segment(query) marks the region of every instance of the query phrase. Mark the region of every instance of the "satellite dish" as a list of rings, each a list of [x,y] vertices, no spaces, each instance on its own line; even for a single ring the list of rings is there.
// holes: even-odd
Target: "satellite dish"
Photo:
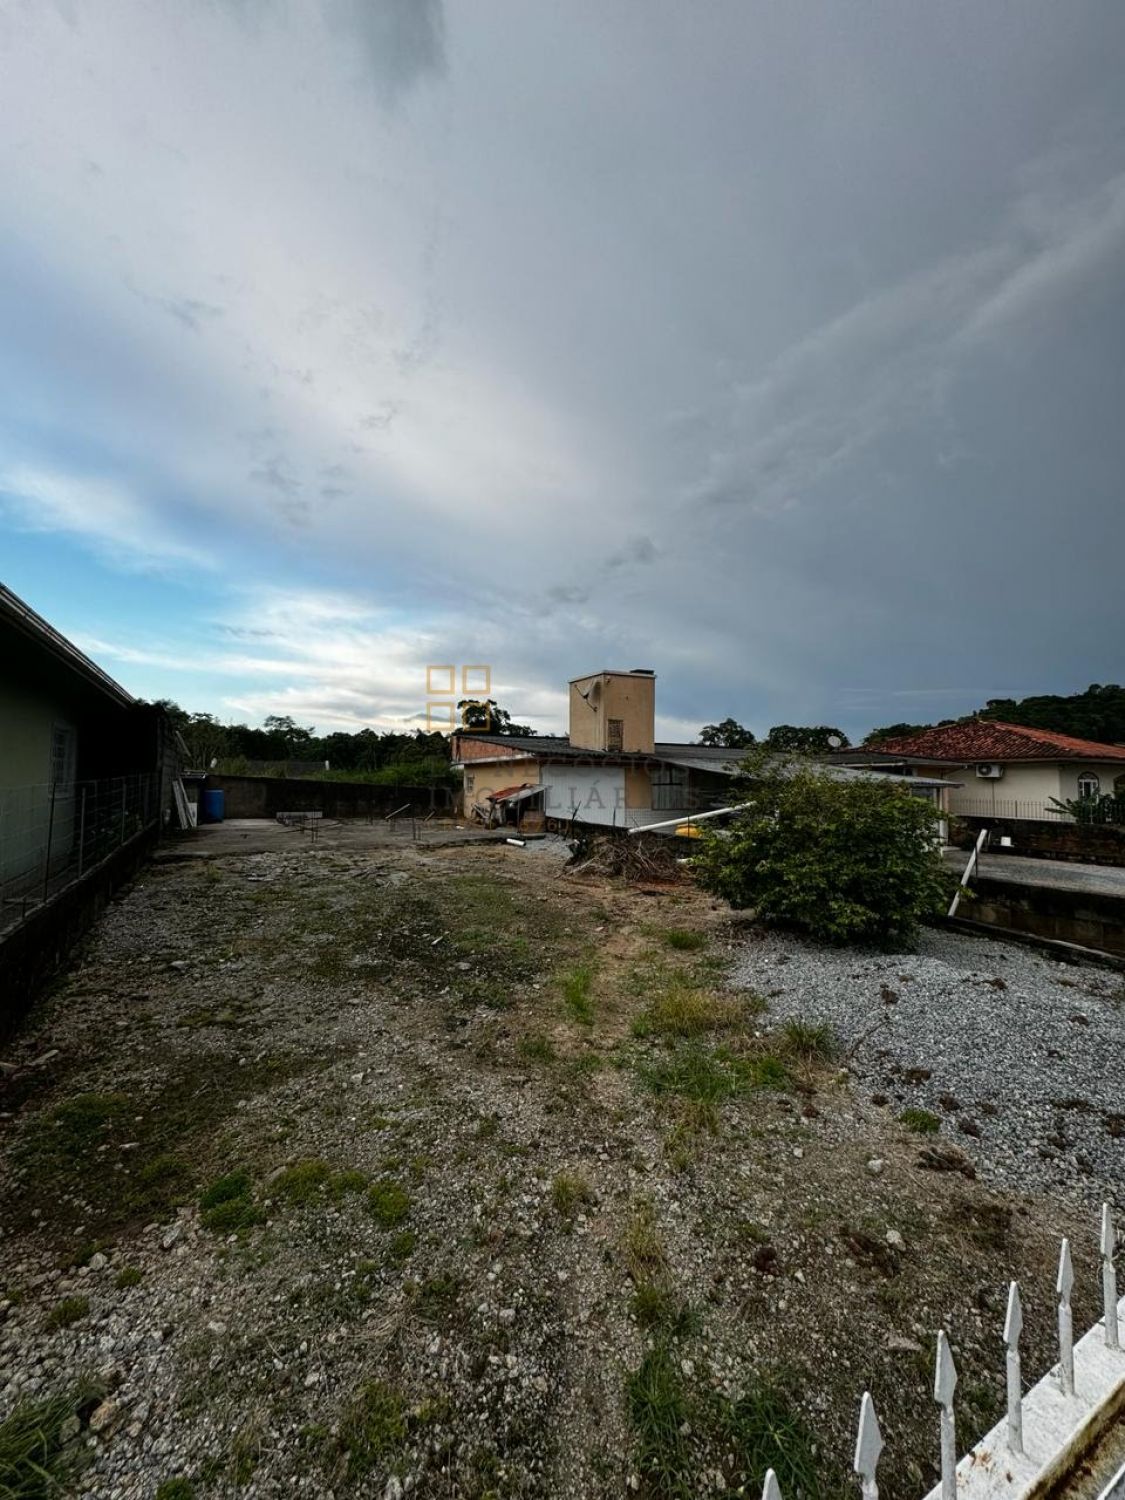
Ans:
[[[841,736],[837,734],[833,734],[828,737],[827,743],[831,749],[838,749],[843,747],[843,740]]]

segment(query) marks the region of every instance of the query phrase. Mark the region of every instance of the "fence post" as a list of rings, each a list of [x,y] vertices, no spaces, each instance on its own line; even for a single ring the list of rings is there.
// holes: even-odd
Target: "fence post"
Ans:
[[[122,777],[121,799],[120,822],[120,844],[124,844],[125,840],[126,807],[127,785],[127,778]]]
[[[79,829],[78,875],[80,879],[84,870],[84,846],[85,836],[87,787],[83,785],[80,796]]]
[[[48,897],[50,873],[50,863],[53,835],[56,789],[56,783],[52,781],[51,786],[46,848],[43,878],[42,898],[45,902]]]
[[[942,1500],[955,1500],[957,1454],[953,1400],[958,1377],[945,1330],[938,1330],[937,1340],[934,1397],[941,1407],[940,1423],[941,1477]]]
[[[1115,1231],[1109,1204],[1104,1202],[1102,1210],[1100,1244],[1102,1263],[1102,1275],[1106,1347],[1117,1350],[1120,1346],[1118,1325],[1116,1273],[1114,1263],[1115,1241]]]
[[[878,1487],[876,1477],[876,1468],[884,1445],[870,1392],[865,1391],[862,1396],[861,1409],[853,1467],[855,1472],[860,1476],[863,1500],[878,1500]]]
[[[1013,1280],[1010,1284],[1003,1338],[1007,1346],[1006,1362],[1008,1443],[1012,1453],[1023,1454],[1021,1361],[1018,1346],[1022,1325],[1022,1306],[1017,1282]]]
[[[1058,1311],[1059,1359],[1060,1384],[1063,1394],[1073,1396],[1075,1392],[1073,1350],[1073,1333],[1070,1300],[1074,1279],[1069,1240],[1064,1237],[1062,1241],[1056,1289],[1059,1298]]]

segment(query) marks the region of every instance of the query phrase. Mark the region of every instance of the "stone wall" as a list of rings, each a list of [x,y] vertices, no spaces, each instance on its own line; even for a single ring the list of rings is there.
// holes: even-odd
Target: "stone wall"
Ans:
[[[1113,896],[1004,882],[989,878],[974,882],[972,889],[973,899],[963,902],[958,915],[968,920],[1034,936],[1078,945],[1125,958],[1125,900]]]
[[[217,789],[225,792],[225,818],[275,818],[280,811],[318,811],[328,817],[341,818],[382,816],[408,803],[421,813],[446,810],[452,806],[452,790],[441,787],[380,786],[367,783],[273,777],[240,776],[208,774],[204,783],[205,790]]]

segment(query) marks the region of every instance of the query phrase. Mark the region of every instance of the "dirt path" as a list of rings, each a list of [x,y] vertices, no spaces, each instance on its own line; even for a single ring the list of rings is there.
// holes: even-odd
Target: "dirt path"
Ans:
[[[504,1497],[733,1495],[755,1487],[767,1462],[811,1497],[840,1492],[861,1389],[873,1389],[889,1445],[884,1490],[891,1500],[921,1493],[933,1477],[932,1330],[948,1326],[961,1369],[959,1433],[965,1444],[990,1424],[1003,1398],[999,1332],[1008,1277],[1020,1276],[1027,1310],[1024,1375],[1035,1379],[1050,1362],[1056,1235],[1068,1231],[1088,1264],[1094,1228],[1061,1204],[988,1192],[964,1170],[926,1170],[917,1137],[853,1094],[818,1034],[795,1031],[753,994],[724,990],[725,970],[747,934],[695,890],[575,881],[548,857],[506,847],[335,849],[324,843],[152,868],[117,903],[12,1050],[4,1087],[2,1418],[31,1401],[61,1470],[80,1459],[63,1492],[111,1500],[233,1495]],[[1092,1320],[1094,1284],[1086,1278],[1075,1321]]]

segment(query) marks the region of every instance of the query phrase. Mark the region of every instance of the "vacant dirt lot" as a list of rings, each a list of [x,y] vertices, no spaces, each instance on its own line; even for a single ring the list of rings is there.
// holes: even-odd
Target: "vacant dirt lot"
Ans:
[[[1096,1316],[1094,1220],[1065,1202],[992,1192],[973,1177],[973,1139],[946,1156],[857,1091],[824,1029],[787,1023],[786,998],[726,987],[727,969],[756,934],[687,885],[641,887],[568,875],[545,848],[334,845],[330,830],[314,845],[295,832],[261,852],[154,865],[117,903],[6,1058],[3,1185],[2,1466],[31,1431],[71,1494],[95,1497],[342,1495],[464,1497],[732,1496],[756,1491],[767,1463],[778,1469],[785,1495],[837,1496],[844,1488],[861,1390],[873,1390],[887,1442],[882,1488],[892,1500],[921,1494],[935,1476],[936,1412],[930,1394],[934,1330],[947,1327],[960,1366],[959,1437],[967,1444],[997,1416],[1003,1397],[1000,1331],[1009,1276],[1024,1287],[1024,1378],[1035,1379],[1050,1365],[1058,1234],[1071,1233],[1080,1270],[1076,1325]]]

